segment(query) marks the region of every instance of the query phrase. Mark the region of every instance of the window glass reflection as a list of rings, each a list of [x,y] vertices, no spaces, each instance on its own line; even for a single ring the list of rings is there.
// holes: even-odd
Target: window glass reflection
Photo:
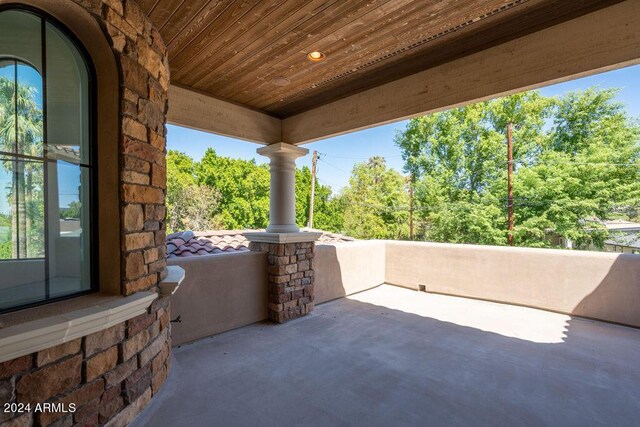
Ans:
[[[49,274],[51,291],[52,295],[61,295],[90,289],[90,223],[89,214],[90,210],[89,185],[89,171],[86,167],[62,161],[49,162],[48,175],[48,183],[49,213],[57,212],[56,216],[50,215],[49,234]]]
[[[0,11],[0,311],[94,289],[96,284],[92,282],[91,249],[91,159],[90,146],[91,130],[89,69],[81,51],[64,32],[36,14],[20,10]]]

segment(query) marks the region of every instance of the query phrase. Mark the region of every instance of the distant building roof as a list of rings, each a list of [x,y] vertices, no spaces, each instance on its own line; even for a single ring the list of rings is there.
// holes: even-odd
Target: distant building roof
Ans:
[[[603,243],[610,245],[622,246],[636,249],[640,249],[640,233],[633,233],[629,234],[615,236],[611,236]]]
[[[610,232],[621,231],[640,231],[640,223],[620,219],[612,220],[602,220],[595,217],[582,219],[580,222],[591,230],[600,229],[605,229]]]
[[[79,149],[71,146],[57,145],[48,145],[48,157],[60,160],[69,161],[73,163],[79,162],[81,158]]]
[[[603,225],[610,231],[640,231],[640,223],[624,220],[606,220],[602,221]]]
[[[248,251],[249,241],[241,234],[246,232],[265,231],[263,230],[217,230],[201,232],[186,231],[174,233],[167,236],[167,258],[187,257],[203,255],[210,255]],[[355,241],[355,239],[350,237],[318,230],[305,228],[303,231],[311,231],[322,232],[319,243],[331,244]]]

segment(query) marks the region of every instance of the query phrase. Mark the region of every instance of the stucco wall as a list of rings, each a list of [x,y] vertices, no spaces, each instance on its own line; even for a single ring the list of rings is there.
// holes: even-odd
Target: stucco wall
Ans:
[[[428,292],[435,292],[528,306],[636,326],[640,326],[640,255],[540,249],[498,247],[429,243],[395,242],[389,241],[386,248],[386,282],[417,289],[419,285],[425,285]]]
[[[368,289],[384,283],[385,279],[385,241],[360,241],[356,242],[334,245],[317,245],[315,261],[315,303],[321,303]]]
[[[427,291],[528,306],[632,325],[640,325],[640,255],[519,248],[385,241],[359,241],[345,244],[316,245],[314,263],[314,302],[318,304],[368,289],[386,283],[417,289],[419,285],[425,285]],[[172,317],[181,317],[181,322],[173,324],[172,333],[174,346],[267,319],[267,253],[246,252],[170,260],[168,264],[179,265],[186,270],[186,279],[172,298]]]
[[[180,317],[181,322],[172,324],[172,344],[177,345],[263,320],[267,318],[267,253],[245,252],[168,260],[170,265],[178,265],[184,268],[186,275],[184,281],[172,298],[172,318]]]
[[[268,295],[267,252],[244,252],[238,253],[175,259],[168,260],[170,265],[178,265],[185,269],[186,278],[172,298],[172,315],[174,319],[179,315],[181,322],[172,324],[172,343],[178,345],[267,319]],[[381,241],[364,241],[337,245],[317,245],[315,249],[314,267],[315,281],[314,285],[315,303],[321,303],[380,285],[384,283],[385,261],[385,243]]]

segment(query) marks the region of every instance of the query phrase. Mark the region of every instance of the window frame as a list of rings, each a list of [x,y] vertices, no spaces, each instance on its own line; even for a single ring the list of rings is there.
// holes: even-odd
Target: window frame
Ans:
[[[97,89],[97,77],[96,70],[88,50],[81,41],[69,28],[49,13],[32,6],[19,4],[0,5],[0,13],[8,11],[18,11],[32,14],[40,20],[40,40],[42,60],[42,77],[43,119],[42,158],[44,181],[43,187],[44,209],[45,216],[44,223],[44,246],[45,254],[43,258],[23,258],[0,260],[0,265],[4,262],[12,262],[16,263],[43,260],[45,272],[45,298],[41,300],[6,308],[0,310],[0,315],[7,313],[44,305],[85,295],[99,292],[100,263],[99,252],[99,195],[98,178]],[[48,158],[47,119],[47,56],[46,33],[47,23],[59,31],[78,51],[87,70],[87,81],[88,101],[87,110],[89,165],[79,163],[78,166],[87,168],[89,175],[90,222],[89,231],[90,281],[88,289],[56,297],[49,297],[49,235],[48,224],[49,216],[47,175],[49,163],[57,165],[59,160]],[[28,61],[13,55],[0,55],[0,60],[5,59],[15,61],[16,65],[23,64],[37,69]],[[18,159],[23,158],[16,152],[14,158]]]

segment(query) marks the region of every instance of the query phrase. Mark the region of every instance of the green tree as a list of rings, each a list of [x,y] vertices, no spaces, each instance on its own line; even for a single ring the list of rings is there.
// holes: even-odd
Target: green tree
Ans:
[[[0,260],[5,259],[11,259],[12,257],[12,243],[10,240],[0,244]]]
[[[591,89],[555,98],[545,97],[535,90],[411,120],[405,131],[397,135],[396,144],[401,148],[407,172],[412,173],[416,181],[416,197],[420,219],[424,222],[423,237],[429,240],[489,244],[506,244],[506,128],[508,123],[514,123],[514,185],[516,221],[516,244],[530,246],[550,246],[549,232],[553,232],[575,241],[580,246],[591,244],[601,245],[605,234],[590,218],[607,219],[616,208],[638,206],[640,186],[638,165],[640,149],[638,123],[627,115],[623,105],[615,101],[616,90]]]
[[[328,186],[320,184],[316,178],[314,201],[314,228],[332,232],[341,232],[343,227],[343,207],[340,203],[340,198],[333,195],[331,188]],[[297,225],[301,227],[306,227],[308,223],[310,203],[311,181],[311,172],[309,168],[305,166],[296,170],[296,182],[295,186],[296,196],[296,215]]]
[[[203,185],[199,185],[196,180],[196,163],[187,155],[178,151],[170,150],[167,155],[167,227],[170,232],[189,230],[203,231],[220,228],[221,224],[219,217],[220,211],[220,192],[213,188]]]
[[[12,258],[43,257],[44,247],[43,176],[42,163],[10,160],[4,159],[3,163],[4,169],[12,174],[12,185],[7,195],[8,200],[11,205],[12,219]],[[0,149],[6,152],[37,156],[41,156],[43,126],[42,111],[38,105],[36,88],[23,84],[15,84],[13,79],[0,77]]]
[[[212,149],[208,149],[201,161],[197,162],[182,152],[170,150],[167,156],[167,204],[168,227],[172,232],[184,229],[202,230],[206,228],[248,229],[266,228],[269,220],[269,199],[270,177],[267,165],[258,165],[253,161],[249,161],[220,156]],[[342,206],[329,187],[316,183],[315,212],[315,227],[331,231],[340,231],[342,227]],[[311,175],[309,168],[296,169],[296,194],[297,222],[299,226],[304,227],[308,219]]]
[[[340,194],[336,195],[332,194],[330,187],[323,186],[320,193],[316,195],[317,204],[314,214],[314,228],[339,233],[345,233],[344,222],[344,217],[346,205],[344,198]]]
[[[372,157],[366,162],[355,164],[348,186],[343,192],[344,214],[344,232],[352,237],[363,238],[401,239],[408,237],[409,230],[408,221],[408,209],[409,201],[408,194],[405,188],[406,179],[398,172],[387,167],[383,157]]]
[[[64,219],[67,218],[75,218],[79,219],[81,211],[82,205],[80,201],[73,201],[64,209],[60,209],[60,218]]]
[[[581,248],[591,244],[602,247],[607,232],[594,219],[611,219],[619,207],[640,206],[640,125],[626,113],[624,105],[616,101],[617,89],[592,89],[570,93],[555,100],[552,125],[548,132],[548,137],[537,161],[520,170],[516,177],[514,188],[528,203],[520,209],[520,221],[522,225],[516,232],[523,242],[533,241],[527,236],[533,229],[534,237],[541,234],[541,226],[545,225],[559,235],[572,240]],[[538,228],[532,225],[539,222]]]
[[[171,194],[171,199],[167,201],[168,223],[168,228],[173,232],[181,230],[192,230],[201,231],[212,230],[220,228],[221,223],[216,215],[219,209],[220,201],[220,194],[215,189],[202,185],[189,184],[183,187],[178,191]]]
[[[196,186],[195,169],[195,165],[192,159],[185,154],[175,150],[169,150],[167,154],[167,191],[166,195],[167,215],[167,227],[169,232],[184,231],[181,219],[178,215],[181,208],[179,205],[183,199],[182,195],[187,187]]]
[[[220,194],[220,213],[219,217],[222,227],[231,229],[264,228],[268,225],[269,199],[269,171],[267,165],[258,165],[253,161],[249,161],[219,156],[211,148],[206,151],[202,160],[195,165],[195,174],[197,183],[216,189]]]

